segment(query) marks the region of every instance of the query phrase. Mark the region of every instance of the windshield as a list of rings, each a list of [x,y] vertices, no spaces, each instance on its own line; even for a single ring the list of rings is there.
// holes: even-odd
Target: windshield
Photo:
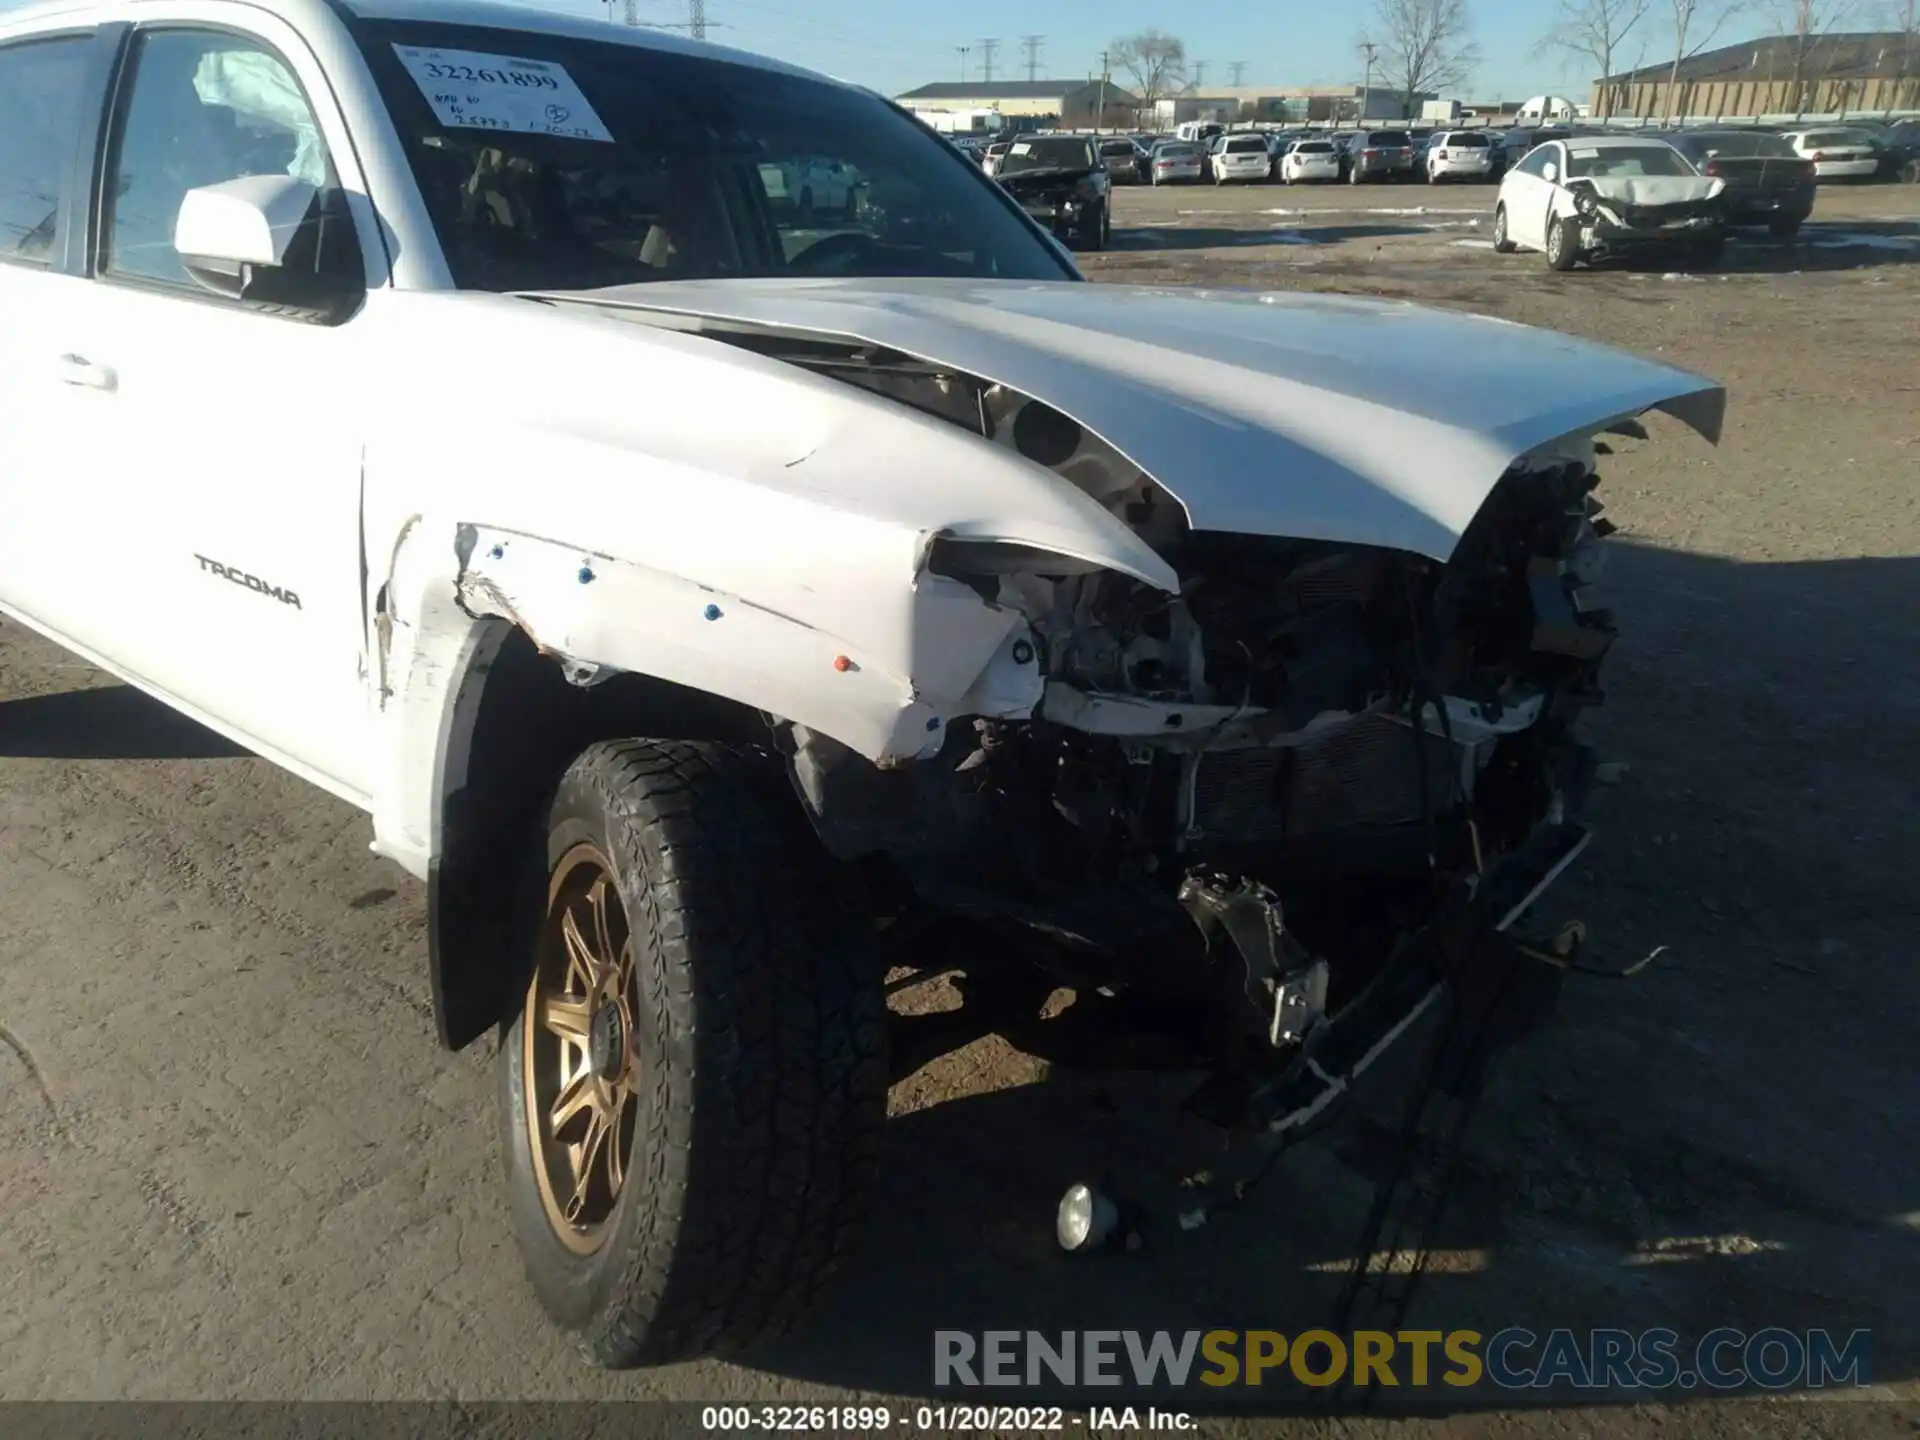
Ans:
[[[1268,150],[1268,142],[1263,138],[1255,136],[1231,139],[1227,141],[1224,148],[1227,153],[1260,153]]]
[[[1002,166],[1002,173],[1009,175],[1020,172],[1047,169],[1089,169],[1096,163],[1090,143],[1083,139],[1063,137],[1041,137],[1014,143]]]
[[[1198,147],[1192,144],[1176,143],[1157,146],[1153,153],[1154,159],[1180,159],[1196,157],[1199,153]]]
[[[1131,158],[1135,153],[1135,147],[1132,141],[1121,141],[1119,142],[1105,142],[1100,148],[1100,152],[1103,157]]]
[[[1689,176],[1696,173],[1680,153],[1667,145],[1638,147],[1574,147],[1569,151],[1568,178],[1589,177]]]
[[[1437,137],[1433,143],[1440,148],[1489,148],[1489,142],[1486,136],[1476,133],[1456,133]]]
[[[1803,144],[1814,147],[1835,146],[1869,146],[1872,138],[1863,132],[1855,130],[1827,130],[1807,133],[1803,138]]]
[[[1295,144],[1293,153],[1304,154],[1331,154],[1334,148],[1331,142],[1323,141],[1308,141]]]
[[[1408,133],[1401,131],[1383,131],[1370,133],[1366,139],[1366,144],[1375,147],[1400,148],[1409,147],[1412,143]]]
[[[360,21],[354,28],[386,103],[458,288],[500,291],[594,288],[664,279],[797,275],[968,276],[1061,280],[1072,273],[981,171],[925,127],[861,91],[763,68],[632,45],[523,31],[426,23]]]

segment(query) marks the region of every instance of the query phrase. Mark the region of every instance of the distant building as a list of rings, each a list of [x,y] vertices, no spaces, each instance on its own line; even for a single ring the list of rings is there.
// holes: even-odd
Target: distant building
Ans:
[[[925,85],[896,97],[897,104],[918,114],[976,112],[1000,116],[1005,123],[1063,128],[1123,128],[1133,125],[1140,102],[1137,96],[1111,81],[1092,80],[939,82]]]
[[[1286,87],[1228,87],[1164,98],[1156,103],[1152,124],[1167,129],[1186,121],[1214,121],[1221,123],[1301,124],[1366,120],[1396,121],[1408,118],[1407,98],[1398,90],[1376,84],[1369,90],[1360,84]],[[1418,114],[1423,103],[1436,97],[1430,93],[1415,95],[1411,113]]]
[[[1920,109],[1920,37],[1893,32],[1831,34],[1801,42],[1795,36],[1772,35],[1702,53],[1681,61],[1676,76],[1671,61],[1596,80],[1589,109],[1594,116],[1658,118],[1687,116],[1736,117]]]

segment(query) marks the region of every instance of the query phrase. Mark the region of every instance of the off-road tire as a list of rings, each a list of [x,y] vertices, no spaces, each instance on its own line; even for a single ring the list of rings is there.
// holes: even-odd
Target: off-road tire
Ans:
[[[1514,253],[1517,247],[1508,234],[1509,222],[1504,204],[1498,204],[1496,208],[1492,245],[1496,253],[1505,254]]]
[[[496,1074],[509,1202],[530,1281],[546,1312],[608,1369],[663,1364],[709,1354],[731,1354],[790,1328],[809,1311],[857,1243],[878,1168],[888,1078],[883,983],[870,935],[836,899],[825,856],[777,774],[719,746],[638,740],[597,744],[582,753],[560,779],[532,854],[547,875],[584,842],[607,856],[634,948],[635,1116],[625,1178],[596,1249],[582,1256],[562,1243],[542,1201],[528,1132],[523,1011],[504,1028]]]
[[[1549,221],[1545,244],[1545,250],[1548,266],[1556,272],[1568,272],[1576,267],[1580,260],[1579,221],[1574,216]]]

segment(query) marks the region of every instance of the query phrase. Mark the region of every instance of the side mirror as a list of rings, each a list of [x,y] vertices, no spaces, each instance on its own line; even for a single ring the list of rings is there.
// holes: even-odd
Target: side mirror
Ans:
[[[319,319],[334,323],[350,314],[365,297],[365,263],[342,193],[281,174],[237,178],[187,191],[176,219],[173,243],[191,277],[211,290],[226,297],[313,311]]]
[[[309,219],[319,195],[318,187],[285,175],[244,177],[194,189],[186,193],[175,224],[174,247],[190,268],[237,275],[241,266],[280,267],[300,227]]]
[[[1556,182],[1559,174],[1557,166],[1551,162],[1545,162],[1542,167],[1540,173],[1542,179],[1550,184]]]

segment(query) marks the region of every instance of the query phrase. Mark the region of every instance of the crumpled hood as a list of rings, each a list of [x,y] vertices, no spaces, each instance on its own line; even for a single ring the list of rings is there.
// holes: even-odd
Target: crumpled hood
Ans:
[[[1634,207],[1654,207],[1702,201],[1718,195],[1724,188],[1724,181],[1717,177],[1687,176],[1612,176],[1586,178],[1576,182],[1588,185],[1601,197]]]
[[[1194,529],[1385,546],[1446,559],[1507,468],[1528,452],[1653,408],[1663,408],[1717,444],[1726,395],[1714,381],[1558,333],[1406,303],[1325,296],[1026,281],[782,279],[666,282],[550,297],[599,305],[642,320],[651,311],[859,340],[999,382],[1053,406],[1105,438],[1183,504]]]

